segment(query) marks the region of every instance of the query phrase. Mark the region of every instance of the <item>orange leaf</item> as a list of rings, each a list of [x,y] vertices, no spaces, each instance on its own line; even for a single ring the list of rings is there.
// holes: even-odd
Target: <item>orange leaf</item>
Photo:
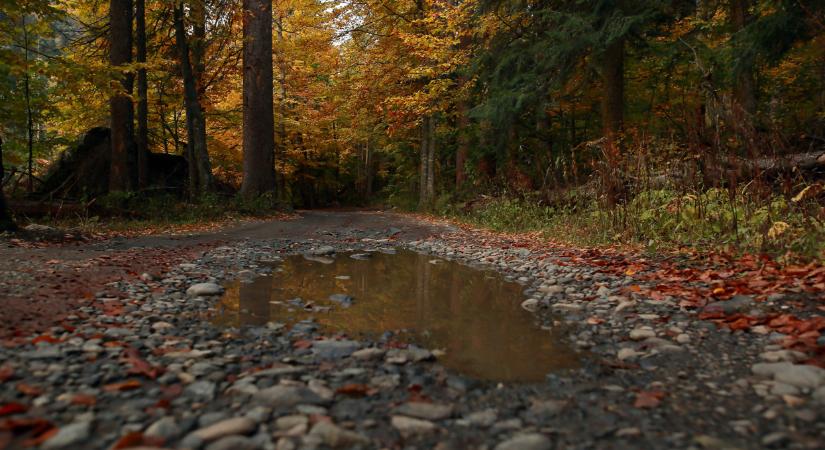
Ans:
[[[37,396],[41,395],[43,391],[40,387],[27,384],[23,383],[19,383],[16,387],[19,392],[25,395],[33,396]]]
[[[364,397],[370,395],[375,392],[372,388],[364,384],[358,384],[354,383],[352,384],[348,384],[341,387],[336,390],[336,393],[352,397]]]
[[[73,404],[85,406],[92,406],[96,405],[96,397],[92,395],[84,394],[76,394],[71,398],[71,403]]]
[[[115,383],[109,384],[104,386],[104,390],[109,392],[120,391],[124,391],[137,389],[142,386],[141,382],[137,380],[132,379],[126,381]]]
[[[653,408],[658,407],[665,395],[665,393],[661,391],[642,391],[637,394],[634,404],[634,407],[639,408]]]

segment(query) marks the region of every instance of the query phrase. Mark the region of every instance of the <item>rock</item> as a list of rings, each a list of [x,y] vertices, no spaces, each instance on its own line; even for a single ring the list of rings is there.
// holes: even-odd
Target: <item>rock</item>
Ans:
[[[230,436],[226,436],[208,445],[204,450],[257,450],[261,448],[256,441],[245,436],[234,435]]]
[[[537,311],[539,307],[539,300],[537,299],[531,298],[522,302],[521,305],[522,308],[528,311],[533,312]]]
[[[675,339],[677,343],[681,344],[685,344],[689,343],[691,339],[690,340],[690,335],[683,333],[677,335]]]
[[[166,416],[154,422],[145,430],[144,435],[148,437],[160,438],[167,442],[176,438],[181,434],[181,430],[175,418],[171,416]]]
[[[557,285],[548,285],[546,286],[542,286],[538,288],[539,292],[547,294],[556,294],[564,292],[564,287]]]
[[[318,341],[314,341],[312,347],[313,353],[323,359],[339,359],[347,357],[354,353],[360,346],[359,342],[348,340],[339,340],[326,339]]]
[[[200,283],[190,286],[185,293],[189,296],[211,296],[223,294],[224,290],[220,285],[213,283]]]
[[[825,386],[822,386],[815,390],[812,396],[813,400],[814,400],[822,404],[825,404]]]
[[[291,429],[299,425],[308,425],[309,420],[307,416],[301,415],[288,415],[276,419],[275,423],[275,427],[280,430],[286,430]]]
[[[200,400],[212,400],[215,396],[216,390],[217,388],[214,382],[206,380],[200,380],[187,385],[184,391],[185,394]]]
[[[76,444],[89,438],[92,424],[89,420],[82,422],[77,422],[61,427],[56,434],[47,440],[41,447],[45,449],[57,449],[72,446],[74,448],[78,448]]]
[[[796,351],[782,349],[784,350],[767,351],[760,354],[760,358],[768,362],[789,362],[793,363],[797,362],[802,361],[808,357],[804,353]]]
[[[786,362],[780,362],[776,363],[757,363],[752,366],[752,372],[756,375],[766,377],[774,377],[777,372],[781,371],[793,366],[793,364]]]
[[[369,439],[355,432],[345,430],[329,422],[321,421],[314,425],[309,434],[311,436],[318,437],[327,446],[333,448],[350,448],[356,445],[364,445],[368,443]]]
[[[290,408],[299,404],[320,404],[324,403],[323,399],[304,386],[277,385],[260,391],[254,398],[259,403],[274,408]]]
[[[622,361],[634,359],[645,354],[644,352],[639,352],[632,348],[625,347],[620,349],[617,354],[617,358]]]
[[[334,247],[327,245],[321,246],[310,249],[307,254],[314,256],[325,256],[330,255],[335,253]]]
[[[214,441],[223,437],[235,435],[249,434],[257,429],[257,425],[255,421],[247,417],[238,417],[227,419],[198,430],[191,434],[205,442],[209,442]]]
[[[357,253],[350,255],[351,260],[352,259],[361,260],[367,260],[371,258],[371,254],[367,253]]]
[[[629,337],[633,340],[644,340],[656,336],[655,331],[649,327],[640,327],[635,329],[631,330]]]
[[[159,321],[152,324],[152,330],[157,331],[155,332],[160,332],[168,330],[175,327],[173,325],[167,322]]]
[[[785,383],[775,382],[771,390],[771,393],[778,396],[789,395],[798,395],[800,390],[796,387]]]
[[[350,295],[344,294],[339,293],[337,294],[333,294],[329,296],[329,300],[337,303],[344,307],[348,307],[352,306],[354,299]]]
[[[394,412],[401,415],[434,421],[445,419],[451,416],[453,412],[453,406],[441,404],[421,402],[407,402],[396,408]]]
[[[785,432],[778,431],[765,435],[761,440],[761,444],[766,447],[770,447],[783,446],[788,442],[790,438]]]
[[[498,444],[495,448],[495,450],[549,450],[551,447],[551,442],[545,435],[535,433],[517,435]]]
[[[412,436],[430,433],[436,430],[436,425],[430,421],[397,415],[391,417],[391,425],[398,430],[401,435],[406,438]]]
[[[463,418],[471,425],[482,427],[488,427],[492,425],[496,421],[498,417],[498,412],[494,409],[491,408],[475,412],[468,415]]]
[[[783,383],[800,388],[807,388],[814,389],[825,384],[825,369],[815,366],[798,364],[800,365],[792,365],[776,372],[774,376],[775,381]]]
[[[361,360],[370,360],[377,359],[381,357],[385,354],[385,350],[373,347],[361,349],[352,353],[350,357]]]
[[[641,435],[641,430],[637,427],[628,427],[626,428],[622,428],[616,431],[615,436],[618,437],[635,437]]]
[[[704,312],[712,313],[713,312],[721,312],[725,314],[730,314],[744,312],[753,306],[754,302],[752,297],[745,295],[734,295],[731,299],[722,301],[713,302],[706,305],[703,309]]]

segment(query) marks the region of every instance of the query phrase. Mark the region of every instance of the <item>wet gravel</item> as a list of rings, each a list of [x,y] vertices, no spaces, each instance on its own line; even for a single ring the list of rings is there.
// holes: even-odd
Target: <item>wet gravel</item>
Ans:
[[[39,448],[108,449],[126,437],[131,446],[204,450],[352,448],[521,449],[578,448],[820,448],[825,440],[825,370],[797,363],[805,357],[780,347],[777,333],[732,332],[696,318],[698,311],[678,307],[678,299],[649,300],[626,288],[639,281],[606,273],[597,267],[571,264],[561,255],[493,245],[466,231],[447,230],[445,234],[416,240],[399,237],[397,229],[338,227],[304,239],[247,239],[211,249],[199,257],[158,275],[142,274],[138,281],[117,281],[98,293],[94,306],[84,306],[42,335],[33,335],[27,344],[0,348],[0,404],[18,403],[28,410],[0,418],[0,448],[23,448],[26,429],[10,425],[8,420],[43,417],[58,427]],[[291,328],[272,322],[260,327],[220,328],[211,323],[223,283],[269,273],[285,255],[302,254],[329,258],[342,251],[368,252],[404,248],[499,272],[525,286],[524,307],[536,314],[536,325],[565,329],[568,344],[580,352],[582,363],[579,369],[548,373],[545,383],[501,383],[478,381],[444,369],[429,349],[401,345],[390,332],[373,341],[354,341],[345,336],[323,336],[314,322],[304,321]],[[762,313],[773,305],[739,297],[733,304],[716,305]]]

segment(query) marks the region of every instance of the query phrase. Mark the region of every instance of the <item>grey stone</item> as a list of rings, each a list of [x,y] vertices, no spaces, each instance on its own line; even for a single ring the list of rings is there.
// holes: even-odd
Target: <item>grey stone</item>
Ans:
[[[220,285],[213,283],[198,283],[191,286],[187,289],[186,294],[190,296],[211,296],[223,294],[224,290]]]
[[[434,421],[445,419],[451,416],[453,412],[453,406],[441,404],[421,402],[407,402],[396,408],[394,412],[401,415]]]
[[[325,256],[330,255],[335,253],[334,247],[327,245],[321,246],[310,249],[307,253],[313,256]]]
[[[359,349],[360,345],[359,342],[347,340],[337,340],[326,339],[313,342],[312,349],[314,354],[323,359],[341,359],[349,356]]]
[[[245,434],[251,434],[257,427],[257,423],[253,420],[247,417],[238,417],[227,419],[200,429],[191,434],[206,442],[211,442],[226,436]]]
[[[165,441],[169,441],[175,439],[181,434],[181,430],[175,418],[171,416],[166,416],[154,422],[145,430],[144,434],[148,437],[155,437],[163,439]]]
[[[736,295],[728,300],[718,301],[707,304],[703,309],[704,312],[721,312],[727,314],[731,314],[739,312],[744,312],[753,306],[754,302],[752,297],[745,295]]]
[[[262,390],[255,396],[255,400],[259,403],[274,408],[290,408],[300,404],[324,404],[323,399],[304,386],[277,385],[272,387]]]
[[[776,372],[773,378],[778,382],[801,388],[807,388],[814,389],[825,384],[825,369],[815,366],[798,364],[800,365],[792,365]]]
[[[215,397],[216,389],[217,389],[215,383],[207,380],[200,380],[187,385],[183,392],[187,395],[202,400],[211,400]]]
[[[436,425],[430,421],[396,415],[398,416],[392,416],[391,420],[391,424],[405,438],[418,435],[427,434],[435,431]]]
[[[369,441],[366,437],[355,432],[343,429],[331,423],[322,421],[315,424],[308,435],[319,438],[326,446],[333,448],[350,448],[355,445],[363,445],[368,443]]]
[[[257,450],[261,448],[258,443],[254,440],[245,436],[234,435],[232,436],[228,436],[221,438],[210,444],[206,448],[206,450]]]
[[[544,435],[536,433],[529,433],[517,435],[498,444],[495,448],[495,450],[549,450],[551,447],[551,441]]]
[[[498,412],[494,409],[491,408],[479,411],[466,415],[464,418],[468,423],[475,426],[484,427],[488,427],[494,424],[498,417]]]
[[[48,449],[53,449],[64,448],[70,446],[76,446],[76,444],[89,438],[92,424],[90,421],[84,421],[82,422],[77,422],[61,427],[57,433],[43,444],[41,448]]]

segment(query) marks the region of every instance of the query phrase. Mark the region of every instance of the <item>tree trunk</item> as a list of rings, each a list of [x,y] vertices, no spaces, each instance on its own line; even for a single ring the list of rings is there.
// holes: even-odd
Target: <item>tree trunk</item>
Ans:
[[[749,61],[742,65],[735,75],[735,83],[733,91],[735,99],[737,103],[748,117],[753,117],[757,109],[757,103],[754,73],[752,62]],[[749,9],[751,5],[751,0],[730,0],[730,8],[729,15],[734,34],[735,33],[742,31],[750,21],[750,16]]]
[[[198,99],[196,82],[190,61],[188,45],[183,14],[183,5],[179,4],[175,8],[174,14],[176,38],[184,84],[184,97],[187,119],[188,142],[187,153],[189,157],[189,177],[190,197],[194,198],[210,190],[213,182],[207,149],[205,123],[201,106]]]
[[[242,195],[252,197],[274,191],[275,185],[274,154],[275,150],[274,133],[273,87],[272,41],[272,0],[243,0],[243,166],[243,181],[241,191]]]
[[[434,179],[436,144],[435,134],[436,118],[435,116],[431,116],[428,122],[428,132],[429,136],[427,141],[428,145],[427,158],[428,158],[427,165],[427,180],[426,197],[428,205],[431,205],[434,199],[435,195]]]
[[[109,182],[110,191],[131,191],[133,187],[132,174],[130,167],[131,154],[134,148],[133,108],[130,97],[132,90],[132,76],[127,74],[120,74],[122,92],[113,93],[110,99],[111,123],[111,139],[112,155]],[[132,62],[132,21],[133,15],[132,0],[110,0],[110,65],[116,70]]]
[[[138,188],[142,189],[148,187],[148,85],[146,68],[142,65],[137,72],[137,87],[138,103],[137,108],[136,149]],[[145,65],[147,60],[145,10],[145,0],[135,0],[136,46],[136,58],[138,63]]]
[[[424,209],[427,205],[427,180],[429,171],[428,166],[429,159],[428,156],[429,147],[428,143],[429,137],[429,128],[430,116],[426,116],[422,119],[421,130],[420,157],[419,192],[419,209]]]
[[[459,140],[456,155],[455,187],[457,191],[461,189],[466,181],[466,168],[465,168],[467,156],[469,152],[470,143],[468,106],[466,102],[462,102],[459,118]]]
[[[194,0],[190,5],[193,24],[192,57],[193,61],[193,70],[197,96],[196,97],[201,113],[193,118],[199,122],[195,129],[202,129],[204,134],[204,142],[202,146],[194,147],[199,176],[199,187],[203,193],[210,190],[214,187],[214,179],[212,175],[211,166],[206,139],[206,110],[208,106],[208,99],[206,95],[206,87],[205,75],[206,71],[205,58],[207,46],[206,33],[206,26],[207,12],[204,0]]]
[[[3,163],[2,143],[2,138],[0,138],[0,232],[14,230],[16,228],[7,205],[2,188],[5,173]]]
[[[618,154],[619,150],[619,141],[623,125],[624,91],[624,38],[619,38],[609,45],[602,57],[602,76],[604,87],[602,98],[602,112],[603,132],[610,152]]]

